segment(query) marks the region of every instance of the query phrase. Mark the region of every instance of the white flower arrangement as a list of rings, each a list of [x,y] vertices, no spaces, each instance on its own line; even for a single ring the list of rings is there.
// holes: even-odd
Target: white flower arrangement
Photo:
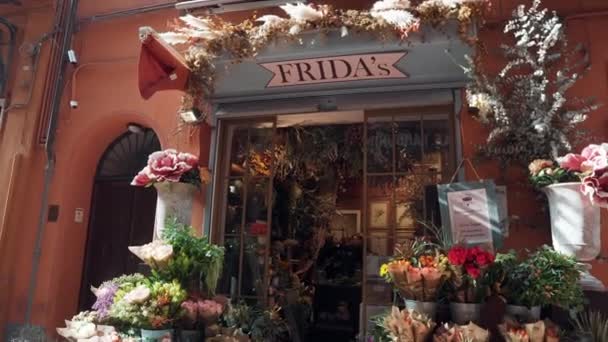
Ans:
[[[98,325],[94,323],[96,315],[94,311],[84,311],[75,316],[70,320],[65,320],[66,328],[56,328],[57,333],[69,341],[88,342],[110,342],[118,340],[118,335],[114,327],[105,325]]]
[[[140,259],[150,266],[154,268],[162,268],[167,265],[169,261],[173,255],[173,246],[167,243],[162,240],[156,240],[152,242],[145,245],[139,246],[129,246],[128,249],[135,255]]]
[[[147,286],[143,285],[139,285],[125,295],[122,300],[129,304],[141,304],[145,302],[145,301],[149,299],[151,292],[150,290]]]

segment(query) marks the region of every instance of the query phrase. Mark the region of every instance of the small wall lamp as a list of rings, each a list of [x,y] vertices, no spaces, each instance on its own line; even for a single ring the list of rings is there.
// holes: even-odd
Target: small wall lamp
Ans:
[[[144,128],[142,125],[135,123],[128,123],[127,126],[128,131],[135,134],[140,134],[144,132]]]

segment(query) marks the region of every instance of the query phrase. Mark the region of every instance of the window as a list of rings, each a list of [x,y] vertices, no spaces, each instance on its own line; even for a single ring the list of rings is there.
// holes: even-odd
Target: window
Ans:
[[[289,115],[282,115],[263,120],[224,120],[220,122],[219,155],[213,221],[219,229],[213,231],[214,239],[226,247],[226,255],[223,275],[219,287],[219,292],[252,302],[274,305],[273,291],[283,287],[276,278],[278,265],[290,276],[298,276],[300,281],[317,289],[316,296],[322,293],[350,294],[343,300],[339,300],[343,312],[348,307],[350,320],[357,323],[343,326],[354,331],[359,328],[360,304],[384,306],[392,302],[392,289],[378,275],[380,263],[393,252],[395,245],[417,233],[418,221],[429,217],[425,198],[429,189],[450,177],[455,163],[452,108],[445,106],[373,111],[363,111]],[[318,147],[318,143],[310,145],[318,157],[339,160],[339,167],[316,180],[335,195],[330,209],[337,215],[324,225],[313,219],[303,224],[322,230],[331,237],[323,236],[325,245],[333,238],[344,244],[345,238],[356,237],[360,243],[357,250],[337,251],[335,257],[327,257],[329,251],[314,252],[315,234],[301,234],[301,220],[294,226],[292,218],[296,215],[290,202],[290,190],[284,186],[294,179],[282,179],[285,158],[280,153],[298,154],[298,144],[306,144],[301,140],[286,138],[292,132],[300,131],[303,140],[324,130],[336,137],[328,140],[326,136],[318,141],[331,141],[336,146],[332,152]],[[327,310],[328,299],[314,298],[313,303],[323,300],[318,310]],[[315,311],[317,321],[332,314]],[[337,264],[344,268],[356,268],[355,272],[339,272]],[[331,268],[323,268],[323,257],[333,263]],[[356,263],[345,262],[344,254],[357,259]],[[347,142],[354,137],[357,147],[353,148]],[[317,160],[315,153],[305,161]],[[309,189],[304,186],[298,190],[305,192]],[[297,210],[297,216],[308,210]],[[352,167],[359,172],[348,172]],[[370,317],[371,308],[364,317]],[[330,269],[334,276],[327,277]],[[336,286],[345,288],[336,291]],[[288,241],[295,241],[295,247]],[[312,264],[312,268],[302,267]]]

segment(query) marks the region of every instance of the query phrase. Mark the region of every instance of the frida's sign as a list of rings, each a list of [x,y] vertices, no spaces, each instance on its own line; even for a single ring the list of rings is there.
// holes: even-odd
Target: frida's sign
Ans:
[[[300,85],[364,80],[385,79],[403,79],[409,77],[394,65],[408,52],[397,52],[393,53],[378,53],[329,57],[262,63],[260,65],[274,74],[266,88]]]

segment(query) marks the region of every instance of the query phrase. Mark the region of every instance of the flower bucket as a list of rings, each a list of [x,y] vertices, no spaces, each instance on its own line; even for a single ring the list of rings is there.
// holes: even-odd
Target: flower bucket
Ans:
[[[525,306],[507,305],[506,310],[506,315],[516,318],[520,321],[531,322],[536,322],[540,320],[541,310],[541,306],[536,306],[529,308]]]
[[[161,330],[151,330],[141,329],[141,334],[142,342],[164,342],[169,341],[173,341],[173,330],[169,329]]]
[[[180,224],[189,225],[191,224],[193,197],[199,187],[189,183],[175,182],[160,182],[153,184],[157,191],[157,201],[155,217],[154,234],[154,239],[158,239],[162,237],[162,231],[168,218],[175,218]]]
[[[180,331],[179,340],[181,342],[199,342],[203,341],[204,336],[202,332],[198,330],[182,330]]]
[[[425,302],[405,299],[404,298],[405,306],[409,311],[415,311],[421,314],[423,314],[430,318],[434,320],[436,316],[437,310],[437,302]]]
[[[600,208],[592,205],[591,200],[580,191],[581,183],[561,183],[548,186],[542,189],[547,196],[549,201],[551,221],[552,241],[554,249],[564,254],[576,257],[577,260],[583,261],[587,261],[595,259],[601,250],[600,217]]]
[[[457,324],[462,325],[467,324],[471,322],[478,323],[480,318],[481,304],[477,303],[450,303],[450,310],[452,321]]]

